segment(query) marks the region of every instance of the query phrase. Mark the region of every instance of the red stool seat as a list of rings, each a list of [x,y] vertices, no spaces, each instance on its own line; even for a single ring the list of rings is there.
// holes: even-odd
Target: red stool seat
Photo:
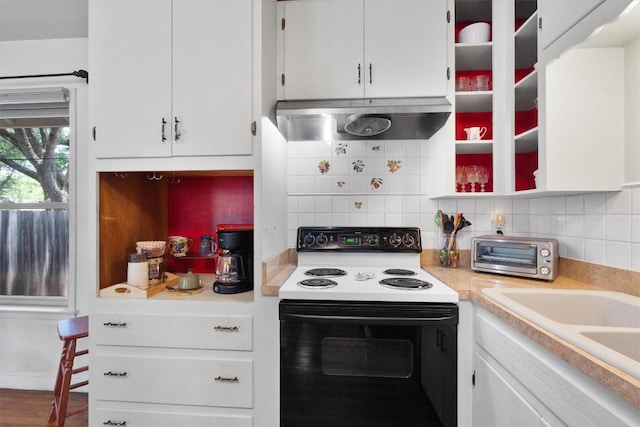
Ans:
[[[84,386],[89,382],[85,380],[71,385],[72,375],[89,370],[87,366],[74,368],[74,360],[76,356],[86,355],[88,350],[76,351],[77,340],[88,337],[88,316],[83,316],[59,321],[57,326],[60,339],[63,343],[63,347],[54,390],[53,395],[48,422],[58,427],[64,427],[66,417],[88,410],[86,406],[67,412],[68,396],[70,390]]]

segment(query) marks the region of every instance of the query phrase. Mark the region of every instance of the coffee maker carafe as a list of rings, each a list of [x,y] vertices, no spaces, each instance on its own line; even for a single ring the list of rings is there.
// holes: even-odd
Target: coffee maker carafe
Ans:
[[[233,294],[253,290],[253,229],[224,229],[217,232],[218,242],[218,246],[222,251],[216,262],[216,279],[213,285],[214,292],[222,294]]]

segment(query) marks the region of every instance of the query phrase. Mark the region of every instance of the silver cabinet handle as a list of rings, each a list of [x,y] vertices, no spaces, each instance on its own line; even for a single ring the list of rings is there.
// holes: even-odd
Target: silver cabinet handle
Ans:
[[[126,426],[127,422],[126,421],[118,422],[109,420],[104,422],[103,421],[103,425],[110,426]]]
[[[128,322],[106,322],[102,325],[109,327],[126,327],[127,323]]]
[[[215,378],[216,383],[217,382],[238,383],[239,381],[238,377],[225,377],[219,376]]]
[[[106,322],[102,325],[109,327],[126,327],[127,323],[128,322]]]
[[[166,135],[165,128],[167,123],[164,117],[162,118],[161,127],[161,138],[162,142],[165,142],[166,140]]]
[[[180,122],[177,117],[174,117],[174,137],[175,141],[178,141],[180,139],[181,135],[180,131],[179,133],[179,128],[178,126]]]
[[[119,377],[123,377],[127,376],[127,372],[115,372],[109,371],[102,374],[105,376]]]
[[[358,78],[357,82],[359,86],[361,83],[361,64],[359,63],[357,68],[358,72]]]
[[[238,326],[221,326],[219,325],[214,327],[214,330],[218,331],[231,332],[238,332],[239,330]]]

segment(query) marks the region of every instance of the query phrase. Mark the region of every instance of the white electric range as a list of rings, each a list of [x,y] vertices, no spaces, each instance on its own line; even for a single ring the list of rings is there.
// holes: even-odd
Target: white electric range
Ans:
[[[298,266],[279,290],[280,299],[303,300],[363,301],[395,302],[455,303],[459,301],[457,293],[435,277],[420,268],[421,237],[419,228],[383,227],[300,227],[297,235]]]
[[[280,426],[287,427],[318,425],[347,426],[435,425],[453,427],[457,426],[457,359],[458,293],[420,268],[421,237],[419,228],[301,227],[297,235],[298,266],[280,290],[279,312],[280,328]]]

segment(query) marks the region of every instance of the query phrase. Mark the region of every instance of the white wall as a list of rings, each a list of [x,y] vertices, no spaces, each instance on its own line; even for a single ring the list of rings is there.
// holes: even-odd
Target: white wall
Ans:
[[[57,334],[56,321],[74,316],[74,308],[80,316],[88,313],[88,280],[92,275],[83,269],[81,261],[72,272],[78,285],[73,298],[75,302],[72,310],[20,309],[4,306],[0,307],[0,343],[0,361],[0,388],[15,388],[52,390],[55,384],[56,370],[62,346]],[[87,39],[57,39],[53,40],[9,42],[0,43],[0,76],[65,73],[87,68]],[[74,176],[86,176],[87,117],[87,86],[84,80],[73,77],[58,77],[60,78],[8,80],[0,81],[1,87],[62,86],[75,89],[77,94],[77,130],[75,152],[78,161]],[[91,210],[83,202],[87,197],[86,179],[79,179],[76,184],[76,210],[77,228],[71,232],[79,236],[85,235],[86,219]],[[77,244],[72,250],[71,255],[84,253],[90,243],[78,238]]]

